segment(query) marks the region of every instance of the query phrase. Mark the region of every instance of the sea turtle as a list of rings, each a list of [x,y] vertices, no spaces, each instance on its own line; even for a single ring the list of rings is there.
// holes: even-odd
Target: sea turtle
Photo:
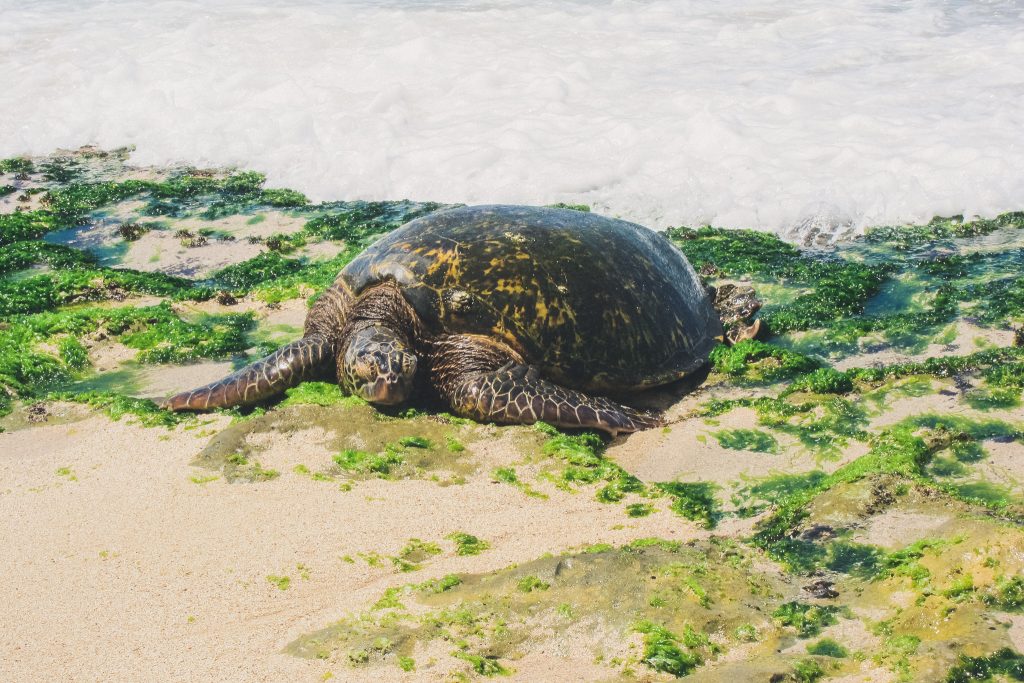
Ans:
[[[196,410],[256,403],[310,378],[333,378],[348,392],[376,404],[402,404],[418,386],[434,390],[456,414],[484,421],[527,424],[543,421],[564,427],[592,427],[614,434],[657,426],[660,418],[600,396],[635,391],[672,382],[701,369],[714,346],[723,340],[723,326],[708,294],[685,257],[664,236],[634,224],[575,210],[497,205],[446,209],[412,221],[380,239],[349,263],[308,312],[303,338],[215,383],[171,397],[165,405],[173,410]]]

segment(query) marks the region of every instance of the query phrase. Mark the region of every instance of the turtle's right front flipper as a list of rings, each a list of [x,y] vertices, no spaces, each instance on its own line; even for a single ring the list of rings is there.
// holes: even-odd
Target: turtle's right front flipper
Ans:
[[[193,390],[177,394],[166,401],[163,406],[171,410],[203,410],[253,404],[275,395],[306,380],[319,378],[330,372],[335,358],[334,344],[322,337],[310,336],[284,346],[265,358],[255,362],[218,381]]]
[[[621,432],[633,432],[662,425],[661,421],[657,416],[618,404],[605,398],[592,396],[554,384],[541,378],[536,370],[527,366],[510,364],[492,372],[472,375],[455,385],[447,397],[457,414],[486,422],[529,424],[542,421],[561,427],[574,428],[582,427],[600,429],[614,436]]]

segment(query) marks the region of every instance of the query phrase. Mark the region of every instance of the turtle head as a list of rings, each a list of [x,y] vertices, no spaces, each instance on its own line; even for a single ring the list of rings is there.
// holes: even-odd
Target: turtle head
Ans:
[[[390,405],[404,402],[412,392],[417,365],[417,357],[408,346],[404,338],[383,325],[370,325],[354,332],[338,361],[338,380],[343,389],[372,403]]]

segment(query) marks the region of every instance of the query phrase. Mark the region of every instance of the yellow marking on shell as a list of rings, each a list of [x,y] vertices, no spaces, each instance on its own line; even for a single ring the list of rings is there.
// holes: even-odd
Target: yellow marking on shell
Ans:
[[[490,275],[494,270],[499,269],[504,265],[503,259],[497,258],[493,258],[489,261],[489,265],[483,271],[485,275]]]
[[[494,291],[516,294],[523,294],[526,290],[522,283],[516,280],[510,279],[499,278]]]
[[[429,275],[434,275],[443,270],[446,279],[453,279],[457,281],[460,277],[460,268],[461,262],[460,255],[457,249],[452,250],[437,248],[432,248],[423,252],[423,256],[432,261],[426,270]]]

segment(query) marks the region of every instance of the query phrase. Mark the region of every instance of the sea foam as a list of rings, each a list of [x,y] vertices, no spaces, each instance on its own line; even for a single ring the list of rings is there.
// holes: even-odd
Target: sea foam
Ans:
[[[786,234],[849,234],[867,225],[926,220],[936,214],[992,215],[1024,206],[1024,5],[1011,1],[842,1],[611,0],[320,2],[79,0],[0,1],[0,155],[49,152],[58,147],[135,145],[138,164],[232,164],[267,171],[271,184],[301,189],[315,199],[410,198],[449,202],[588,203],[596,209],[654,226],[702,223],[773,230]]]

